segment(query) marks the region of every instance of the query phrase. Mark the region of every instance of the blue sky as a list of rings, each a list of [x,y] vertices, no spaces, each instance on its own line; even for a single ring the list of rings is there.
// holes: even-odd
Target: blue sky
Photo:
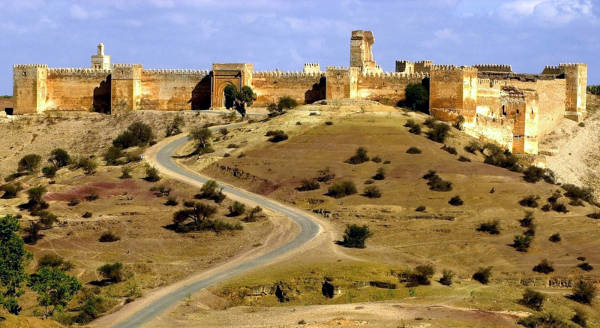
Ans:
[[[387,71],[393,71],[395,59],[417,60],[430,59],[436,63],[467,65],[482,63],[512,64],[515,70],[521,72],[540,72],[545,65],[555,65],[561,62],[586,62],[589,66],[589,82],[600,84],[600,0],[315,0],[292,1],[276,0],[95,0],[78,1],[56,0],[0,0],[0,94],[12,94],[12,64],[41,63],[56,67],[87,67],[99,41],[103,41],[114,63],[140,63],[149,68],[186,68],[209,69],[212,62],[253,62],[256,70],[301,70],[304,62],[318,62],[323,67],[330,65],[349,65],[349,35],[353,29],[373,30],[375,36],[374,59]]]

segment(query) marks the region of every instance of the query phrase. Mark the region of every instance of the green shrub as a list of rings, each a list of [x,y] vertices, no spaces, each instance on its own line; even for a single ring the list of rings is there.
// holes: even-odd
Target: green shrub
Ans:
[[[0,191],[3,191],[4,193],[1,198],[4,199],[11,199],[15,198],[22,189],[23,189],[20,183],[13,183],[11,184],[7,184],[0,186]]]
[[[418,265],[413,271],[409,273],[409,282],[408,286],[429,285],[431,284],[430,280],[432,276],[433,276],[435,272],[435,268],[431,265]]]
[[[369,156],[367,155],[367,151],[364,147],[360,147],[356,150],[355,155],[354,155],[347,160],[346,163],[353,164],[361,164],[370,160]]]
[[[535,183],[543,179],[545,175],[545,173],[544,169],[534,166],[530,166],[523,172],[524,174],[524,180],[531,183]]]
[[[277,107],[285,111],[286,110],[292,109],[298,106],[298,104],[296,100],[288,96],[284,96],[280,98],[278,102]]]
[[[533,215],[533,212],[529,211],[527,211],[525,217],[519,220],[521,227],[531,227],[535,219]]]
[[[227,145],[227,148],[232,149],[239,148],[239,145],[232,143],[231,143]]]
[[[528,307],[537,311],[541,311],[543,308],[543,304],[545,300],[545,295],[541,293],[528,288],[524,293],[520,303]]]
[[[185,124],[183,117],[178,114],[179,115],[176,115],[172,121],[168,124],[167,125],[165,133],[166,137],[168,137],[180,134],[182,132],[181,129]]]
[[[40,156],[36,154],[29,154],[24,156],[23,156],[18,163],[18,171],[21,172],[25,172],[30,174],[36,172],[39,168],[41,161],[41,156]]]
[[[52,149],[50,158],[47,160],[55,166],[59,168],[67,166],[70,162],[71,158],[67,151],[64,151],[66,150],[59,148],[57,148],[53,150]]]
[[[443,145],[441,149],[453,155],[457,155],[458,154],[456,149],[453,147],[445,145]]]
[[[117,262],[117,263],[110,264],[106,264],[98,268],[98,273],[105,279],[109,280],[113,282],[119,282],[123,280],[124,276],[122,263]]]
[[[275,143],[283,141],[288,139],[288,135],[282,130],[273,130],[267,132],[267,136],[270,136],[269,141]]]
[[[582,327],[587,327],[587,316],[585,312],[579,308],[575,308],[575,313],[571,319],[571,321],[577,324]]]
[[[449,270],[443,270],[442,276],[439,281],[442,285],[449,286],[451,286],[454,278],[455,274],[453,271]]]
[[[584,280],[580,280],[576,282],[572,290],[571,298],[576,301],[582,303],[586,304],[590,304],[595,297],[597,292],[596,288],[592,282],[582,281]]]
[[[465,203],[464,202],[461,198],[461,197],[457,195],[451,198],[448,203],[453,206],[461,206]]]
[[[589,203],[593,203],[594,201],[593,190],[590,188],[581,188],[571,184],[565,184],[561,187],[566,191],[565,196],[566,196],[574,200],[581,199]]]
[[[475,230],[482,232],[486,232],[490,234],[495,235],[500,233],[499,222],[498,220],[494,220],[492,221],[484,222],[480,224],[478,228]]]
[[[600,210],[599,212],[591,213],[586,216],[593,219],[600,219]]]
[[[535,272],[547,274],[548,274],[555,271],[554,270],[552,263],[547,260],[548,259],[543,259],[540,263],[534,266],[532,270]]]
[[[520,319],[517,323],[527,328],[571,328],[571,326],[558,317],[551,313],[547,314],[531,315],[525,318]]]
[[[532,239],[533,238],[529,235],[515,235],[512,246],[518,251],[521,252],[527,252],[530,246]]]
[[[148,125],[142,122],[134,122],[122,133],[113,140],[113,145],[121,149],[124,149],[135,146],[144,146],[149,144],[154,138],[152,128]]]
[[[66,261],[58,255],[54,254],[45,254],[38,259],[38,265],[37,263],[38,270],[43,267],[47,267],[58,268],[63,271],[68,271],[73,267],[72,263]]]
[[[369,198],[380,198],[381,196],[381,192],[378,187],[374,186],[369,186],[364,189],[364,191],[363,195]]]
[[[409,132],[417,135],[421,134],[421,125],[415,122],[414,120],[410,119],[409,119],[404,126],[409,128]]]
[[[426,209],[426,207],[421,205],[422,206],[418,206],[415,210],[415,211],[420,212],[424,212]]]
[[[427,185],[428,184],[430,188],[430,190],[442,192],[452,191],[452,183],[448,181],[443,180],[435,171],[431,170],[428,173],[422,177],[428,181]]]
[[[577,267],[584,271],[588,272],[593,270],[594,269],[592,265],[591,266],[588,262],[585,262],[578,264]]]
[[[406,98],[405,103],[407,107],[412,109],[421,111],[427,113],[429,105],[429,92],[426,87],[419,83],[411,83],[406,86],[405,91]]]
[[[503,150],[498,146],[491,143],[486,143],[483,148],[485,157],[484,163],[508,169],[514,171],[520,171],[521,168],[518,162],[518,158],[513,155],[509,150]]]
[[[470,153],[474,154],[478,151],[480,151],[482,150],[480,144],[475,141],[471,141],[469,144],[464,147],[464,150]]]
[[[419,148],[415,147],[410,147],[407,151],[408,154],[421,154],[422,152]]]
[[[200,190],[202,193],[195,195],[196,198],[201,199],[208,199],[212,200],[216,203],[220,203],[225,200],[226,196],[223,192],[223,187],[219,188],[219,186],[215,180],[210,180],[205,183]]]
[[[176,197],[170,195],[165,203],[166,206],[177,206],[179,204]]]
[[[58,222],[58,219],[56,215],[50,212],[43,210],[36,214],[39,216],[40,220],[39,222],[46,228],[50,228],[52,227],[54,223]]]
[[[372,234],[367,225],[360,226],[355,224],[351,224],[346,227],[343,240],[340,244],[346,247],[351,248],[365,248],[365,243],[366,239],[372,236]]]
[[[456,121],[453,125],[456,129],[461,130],[463,130],[463,126],[464,126],[465,119],[463,115],[459,115]]]
[[[462,162],[471,162],[471,160],[470,159],[466,157],[461,155],[461,156],[458,157],[458,160]]]
[[[260,206],[256,206],[249,211],[244,219],[245,222],[253,222],[257,221],[260,217],[264,216],[263,211],[263,210]]]
[[[489,283],[489,280],[491,276],[492,267],[481,267],[473,274],[472,278],[477,281],[483,284],[485,284]]]
[[[320,186],[319,182],[315,179],[306,179],[302,180],[301,184],[297,189],[297,190],[302,191],[307,191],[316,190],[320,188]]]
[[[540,197],[536,195],[529,195],[522,199],[519,203],[521,206],[533,208],[537,208],[539,205],[537,201],[541,198]]]
[[[114,146],[112,146],[108,148],[108,149],[104,154],[104,159],[107,165],[115,165],[119,164],[119,163],[118,159],[122,157],[123,157],[123,152],[121,148]]]
[[[381,157],[380,156],[376,156],[372,158],[371,161],[373,161],[375,163],[381,163],[382,161]]]
[[[357,193],[357,190],[355,184],[351,181],[345,181],[343,182],[335,183],[329,187],[328,191],[328,195],[335,198],[339,198],[343,197]]]
[[[215,152],[211,144],[212,136],[212,132],[208,128],[204,127],[195,127],[190,133],[189,138],[194,141],[195,147],[195,153],[200,155]]]
[[[149,165],[147,165],[146,168],[146,175],[145,180],[151,182],[156,182],[160,180],[160,177],[157,169]]]
[[[58,172],[58,167],[57,167],[53,165],[49,165],[51,166],[46,166],[42,168],[42,172],[46,178],[51,178],[55,177],[57,170]]]
[[[96,191],[92,190],[85,198],[86,201],[94,201],[100,198]]]
[[[120,237],[119,237],[115,234],[111,232],[104,232],[101,236],[100,235],[99,242],[104,242],[102,243],[111,242],[115,242],[120,240]]]
[[[449,133],[450,129],[450,128],[447,124],[443,123],[435,123],[432,127],[426,134],[429,139],[436,142],[443,143],[444,143]]]
[[[379,167],[381,168],[378,168],[376,173],[372,178],[375,180],[384,180],[386,176],[386,172],[384,168],[383,167]]]
[[[123,166],[122,168],[121,166],[121,173],[122,173],[120,177],[118,178],[123,179],[128,179],[132,177],[131,175],[131,171],[132,171],[131,167],[127,166]]]
[[[97,167],[98,166],[96,162],[92,159],[84,157],[81,157],[75,161],[74,162],[72,168],[75,169],[83,169],[84,173],[88,175],[94,174]]]
[[[431,128],[438,122],[435,118],[431,117],[429,117],[424,121],[424,125],[430,128]]]
[[[561,237],[559,233],[555,233],[549,237],[549,241],[555,243],[560,242],[562,238]]]
[[[92,217],[92,213],[90,212],[85,212],[82,216],[82,218],[90,218]]]
[[[238,216],[244,214],[245,210],[245,205],[242,203],[236,201],[235,200],[233,204],[229,206],[229,215],[232,216]]]
[[[327,168],[318,171],[318,174],[317,181],[320,182],[324,183],[334,179],[335,178],[335,174],[329,167],[325,167]]]

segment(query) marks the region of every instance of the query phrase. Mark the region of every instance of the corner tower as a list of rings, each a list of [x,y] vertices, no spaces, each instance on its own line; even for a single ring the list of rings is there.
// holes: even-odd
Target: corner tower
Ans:
[[[366,73],[375,72],[382,72],[381,66],[380,68],[373,59],[372,50],[372,46],[374,42],[374,37],[371,31],[356,30],[352,32],[350,50],[350,67],[358,67],[361,71]]]

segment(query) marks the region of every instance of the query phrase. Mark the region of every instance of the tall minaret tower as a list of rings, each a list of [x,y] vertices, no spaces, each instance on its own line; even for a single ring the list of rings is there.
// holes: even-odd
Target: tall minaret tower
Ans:
[[[110,70],[111,68],[111,58],[109,55],[105,55],[104,50],[104,45],[103,43],[99,43],[97,47],[97,53],[96,55],[92,55],[91,60],[91,66],[93,69],[97,69]]]

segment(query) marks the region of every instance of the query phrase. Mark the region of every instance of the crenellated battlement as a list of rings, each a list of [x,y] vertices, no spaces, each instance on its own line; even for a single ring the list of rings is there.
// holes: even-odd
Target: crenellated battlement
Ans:
[[[83,77],[100,76],[106,76],[113,72],[109,69],[80,68],[49,68],[48,73],[49,77],[55,77],[66,76],[75,77],[79,76]]]
[[[348,71],[350,68],[351,67],[343,66],[327,66],[326,69],[329,70],[335,70],[340,71],[344,70]]]
[[[426,66],[433,66],[433,61],[429,60],[421,60],[423,61],[418,61],[414,63],[416,64]]]
[[[446,65],[434,65],[429,68],[433,71],[459,71],[475,73],[479,70],[475,67],[466,66]]]
[[[122,68],[135,68],[142,67],[142,65],[140,64],[126,64],[122,63],[120,64],[113,64],[113,69]]]
[[[368,78],[392,79],[400,79],[398,80],[404,79],[408,80],[415,79],[422,79],[430,76],[429,74],[424,72],[408,73],[398,72],[362,72],[361,76]]]
[[[277,77],[284,78],[298,78],[315,77],[325,75],[321,72],[301,72],[297,71],[293,72],[287,71],[285,72],[277,70],[275,71],[258,71],[253,73],[253,78]]]
[[[587,64],[583,63],[560,63],[559,66],[562,67],[570,67],[583,66],[587,67]]]
[[[205,70],[183,69],[143,69],[142,73],[144,74],[153,75],[196,75],[205,76],[210,74],[210,70]]]
[[[48,68],[48,65],[46,64],[16,64],[18,65],[13,65],[13,69],[18,69],[35,68]]]
[[[512,67],[511,65],[497,64],[476,64],[478,65],[474,65],[472,66],[476,68],[481,72],[512,72]]]

